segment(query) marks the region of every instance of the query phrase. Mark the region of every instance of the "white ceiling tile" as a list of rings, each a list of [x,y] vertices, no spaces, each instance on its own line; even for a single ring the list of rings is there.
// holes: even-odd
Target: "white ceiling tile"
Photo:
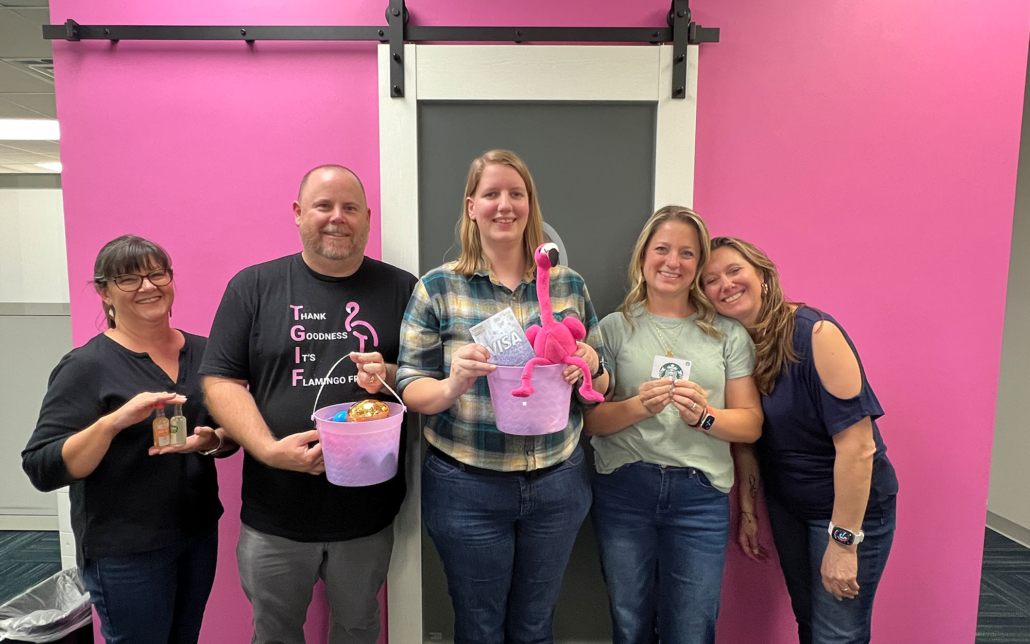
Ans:
[[[52,58],[52,49],[50,41],[44,40],[42,36],[42,30],[39,24],[9,8],[0,7],[0,58]]]
[[[36,114],[33,118],[44,116],[51,118],[56,118],[56,114],[55,95],[52,90],[48,93],[5,93],[0,87],[0,99],[13,104],[18,107]]]
[[[39,118],[43,115],[39,113],[4,99],[5,95],[0,92],[0,118]]]
[[[3,6],[11,8],[30,7],[47,7],[49,0],[0,0],[0,6]]]
[[[29,152],[51,156],[59,156],[59,143],[51,141],[6,141],[0,140],[0,146],[25,152]]]
[[[52,162],[52,159],[47,159],[39,155],[35,155],[30,153],[14,153],[8,154],[4,153],[0,153],[0,164],[10,165],[23,164],[33,165],[37,163]]]
[[[50,12],[47,6],[39,7],[25,7],[15,8],[12,10],[24,17],[40,27],[50,23]]]
[[[56,173],[36,166],[32,164],[15,164],[7,164],[5,167],[12,169],[19,172],[41,174],[58,174]]]
[[[4,92],[15,93],[53,93],[53,84],[31,75],[20,70],[5,62],[0,61],[0,86]]]
[[[18,170],[11,167],[0,165],[0,174],[23,173],[21,170]]]

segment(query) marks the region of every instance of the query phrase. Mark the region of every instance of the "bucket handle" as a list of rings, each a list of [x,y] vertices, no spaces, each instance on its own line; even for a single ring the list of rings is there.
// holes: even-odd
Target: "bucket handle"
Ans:
[[[318,391],[310,420],[315,421],[315,413],[317,410],[318,401],[325,385],[328,381],[329,377],[335,368],[343,361],[351,356],[353,352],[346,354],[334,363],[326,375],[324,380]],[[385,381],[382,377],[377,374],[373,374],[378,378],[385,388],[395,397],[402,407],[404,407],[404,403],[399,396]]]

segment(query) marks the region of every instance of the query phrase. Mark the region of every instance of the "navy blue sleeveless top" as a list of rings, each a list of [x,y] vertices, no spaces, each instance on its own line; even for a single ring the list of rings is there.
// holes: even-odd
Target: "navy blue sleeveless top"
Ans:
[[[882,515],[884,504],[899,491],[895,470],[886,455],[886,448],[875,421],[884,413],[867,379],[855,346],[843,328],[830,316],[807,307],[800,307],[795,311],[794,348],[800,362],[789,364],[776,380],[773,393],[761,396],[764,419],[762,436],[755,445],[767,494],[772,496],[798,518],[805,520],[830,520],[834,501],[833,469],[835,457],[834,436],[867,416],[871,418],[876,449],[866,518],[876,518]],[[812,351],[813,326],[821,319],[837,324],[858,360],[862,378],[862,390],[852,399],[838,399],[824,388],[817,372]]]

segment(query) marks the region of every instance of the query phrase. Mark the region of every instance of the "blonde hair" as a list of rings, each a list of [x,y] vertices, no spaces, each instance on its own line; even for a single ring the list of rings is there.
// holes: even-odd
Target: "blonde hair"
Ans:
[[[720,338],[723,334],[713,325],[716,314],[715,308],[707,297],[701,284],[701,275],[710,257],[709,242],[709,234],[706,224],[698,214],[686,207],[671,205],[657,210],[647,221],[638,237],[628,269],[630,290],[617,310],[621,312],[632,327],[631,309],[638,303],[647,303],[647,285],[643,275],[643,263],[649,243],[657,230],[665,223],[673,221],[692,226],[697,232],[699,247],[698,265],[686,299],[698,311],[694,324],[710,337]]]
[[[475,194],[485,168],[491,164],[498,164],[510,167],[516,171],[524,181],[529,201],[529,214],[523,236],[523,250],[527,268],[535,267],[534,255],[536,248],[544,242],[543,219],[534,182],[526,164],[517,154],[508,150],[496,149],[485,153],[471,162],[463,200],[461,217],[456,226],[456,234],[461,246],[461,252],[455,263],[455,271],[467,277],[472,276],[484,259],[478,226],[468,213],[468,199]]]
[[[793,346],[793,337],[795,322],[793,306],[805,306],[801,303],[790,302],[786,299],[776,266],[766,253],[751,243],[732,237],[717,237],[711,241],[711,250],[726,247],[736,251],[753,266],[764,284],[761,304],[755,326],[748,329],[756,348],[756,362],[753,376],[760,394],[771,395],[778,375],[790,364],[798,362],[798,356]]]

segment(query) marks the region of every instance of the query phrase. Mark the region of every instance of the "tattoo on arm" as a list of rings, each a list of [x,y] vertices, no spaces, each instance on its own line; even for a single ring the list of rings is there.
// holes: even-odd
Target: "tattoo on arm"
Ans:
[[[757,477],[754,473],[749,476],[749,492],[752,499],[756,499],[757,495],[758,482]]]

